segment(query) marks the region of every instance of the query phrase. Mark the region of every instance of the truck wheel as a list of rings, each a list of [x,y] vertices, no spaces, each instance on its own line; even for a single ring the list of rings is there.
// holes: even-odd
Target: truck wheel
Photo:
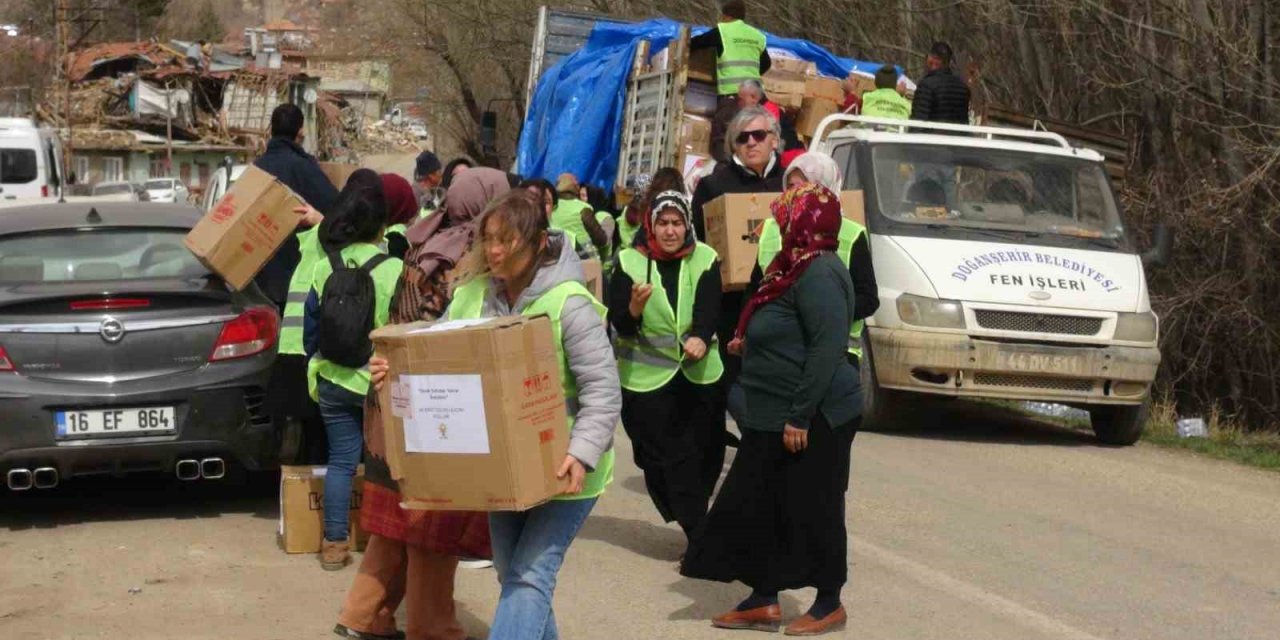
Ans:
[[[899,413],[900,395],[894,391],[884,389],[879,386],[869,348],[864,348],[865,357],[860,364],[860,373],[863,401],[862,429],[887,429],[893,426],[891,422]]]
[[[280,452],[280,465],[296,465],[306,463],[303,459],[306,451],[305,444],[304,426],[300,420],[293,418],[288,418],[277,423],[281,441]]]
[[[1114,406],[1095,406],[1089,408],[1090,419],[1093,431],[1099,442],[1109,445],[1128,446],[1137,442],[1143,431],[1148,418],[1150,400],[1138,405]]]

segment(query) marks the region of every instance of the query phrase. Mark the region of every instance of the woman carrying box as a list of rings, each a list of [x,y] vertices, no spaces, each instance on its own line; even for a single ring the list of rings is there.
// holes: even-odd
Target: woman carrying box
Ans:
[[[399,506],[402,501],[387,464],[381,412],[376,393],[370,393],[366,401],[364,430],[367,450],[361,521],[362,528],[371,534],[359,569],[340,612],[335,633],[345,637],[377,640],[397,637],[395,615],[403,603],[406,640],[462,640],[466,635],[457,617],[453,590],[460,557],[487,558],[491,555],[487,514],[475,512],[434,512],[405,510]],[[391,324],[436,320],[442,316],[452,297],[451,283],[466,277],[470,262],[467,255],[476,234],[478,218],[491,202],[509,190],[505,172],[479,167],[455,178],[447,191],[447,201],[440,213],[412,226],[406,235],[412,242],[390,313]]]
[[[571,240],[563,232],[551,231],[540,201],[525,190],[515,190],[495,201],[480,219],[474,255],[478,275],[457,289],[445,317],[450,320],[508,316],[546,314],[551,320],[560,362],[561,379],[570,413],[567,428],[571,430],[568,452],[557,474],[569,487],[561,497],[527,511],[491,513],[489,519],[495,564],[501,585],[501,593],[489,636],[493,640],[558,638],[552,603],[556,579],[567,550],[598,499],[612,479],[614,459],[613,432],[620,414],[621,396],[616,365],[604,322],[604,309],[583,286],[584,275]],[[373,378],[380,383],[388,373],[385,359],[371,362]]]
[[[718,385],[724,370],[715,337],[720,312],[721,284],[718,254],[694,238],[689,203],[683,193],[667,190],[654,198],[631,247],[621,251],[610,285],[610,321],[616,333],[619,373],[623,390],[623,424],[633,443],[636,465],[643,470],[648,493],[665,522],[676,521],[690,538],[706,516],[707,506],[721,472],[725,454],[723,396]]]

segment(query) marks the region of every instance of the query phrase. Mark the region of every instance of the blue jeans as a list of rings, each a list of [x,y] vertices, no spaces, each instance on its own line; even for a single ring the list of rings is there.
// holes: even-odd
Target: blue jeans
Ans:
[[[557,575],[569,547],[597,501],[593,498],[584,500],[552,501],[525,512],[494,512],[489,517],[494,564],[501,584],[501,594],[489,636],[489,640],[555,640],[559,638],[552,605]]]
[[[349,515],[351,503],[353,479],[361,459],[363,447],[363,397],[321,378],[318,382],[319,410],[324,423],[328,444],[328,462],[324,485],[324,538],[332,542],[339,542],[348,540],[350,526]]]

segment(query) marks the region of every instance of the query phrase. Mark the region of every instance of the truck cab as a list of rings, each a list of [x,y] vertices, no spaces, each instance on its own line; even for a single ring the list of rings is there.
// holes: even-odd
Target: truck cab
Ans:
[[[1097,439],[1106,444],[1130,445],[1140,437],[1147,415],[1153,382],[1161,359],[1157,344],[1159,321],[1149,302],[1143,259],[1122,219],[1120,205],[1099,153],[1071,146],[1061,135],[1040,131],[901,121],[837,115],[824,121],[810,149],[831,154],[843,170],[846,191],[860,191],[881,304],[864,333],[863,388],[867,423],[887,423],[916,395],[1051,402],[1087,409]]]

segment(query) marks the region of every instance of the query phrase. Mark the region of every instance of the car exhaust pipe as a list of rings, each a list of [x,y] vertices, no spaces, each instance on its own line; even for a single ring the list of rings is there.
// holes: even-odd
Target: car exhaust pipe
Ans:
[[[57,468],[45,467],[36,469],[32,473],[34,487],[38,489],[51,489],[57,487],[60,479]]]
[[[24,491],[33,488],[33,480],[31,471],[27,469],[10,469],[7,474],[7,488],[13,491]]]
[[[200,461],[200,474],[204,479],[215,480],[223,478],[226,472],[226,465],[222,458],[207,458]]]
[[[175,473],[178,479],[185,481],[192,481],[200,479],[200,463],[196,460],[189,460],[179,460],[175,467]]]

